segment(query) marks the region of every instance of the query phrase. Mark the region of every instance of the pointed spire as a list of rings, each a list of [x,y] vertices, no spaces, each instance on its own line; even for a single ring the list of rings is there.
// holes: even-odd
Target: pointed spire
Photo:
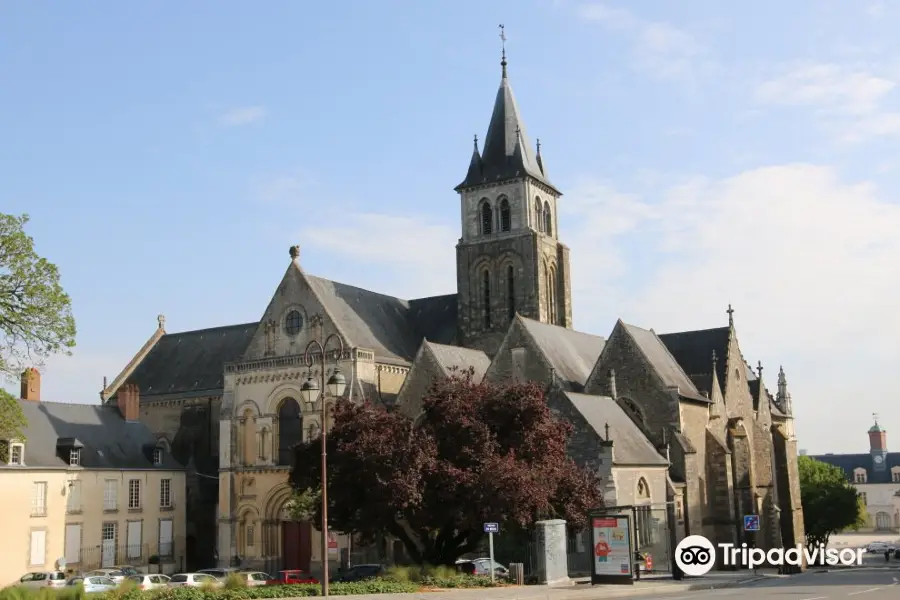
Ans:
[[[757,370],[757,374],[759,379],[762,379],[763,365],[762,367],[761,361],[758,361]]]
[[[786,386],[787,385],[785,373],[782,365],[779,367],[778,380],[778,384],[780,388],[782,385]]]
[[[731,304],[729,302],[727,311],[729,322],[729,327],[733,327],[734,323],[733,319],[734,309],[733,309]]]
[[[713,371],[715,372],[718,360],[717,354],[715,350],[716,349],[713,349],[711,359],[712,359]]]
[[[470,174],[477,177],[467,176],[465,180],[456,187],[456,192],[469,187],[529,176],[548,186],[559,195],[563,195],[549,182],[536,156],[534,148],[528,140],[526,129],[520,115],[507,75],[505,45],[506,39],[504,26],[500,25],[502,48],[502,76],[495,100],[488,130],[483,142],[480,157],[482,171]]]
[[[541,143],[539,138],[537,138],[536,143],[536,161],[539,168],[542,174],[546,177],[546,171],[544,167],[542,158],[541,153]]]
[[[477,153],[479,149],[478,146],[478,136],[476,133],[474,136],[474,151]]]
[[[502,49],[501,58],[502,76],[503,80],[507,78],[507,63],[505,49],[506,36],[505,35],[505,26],[502,24],[499,25]]]

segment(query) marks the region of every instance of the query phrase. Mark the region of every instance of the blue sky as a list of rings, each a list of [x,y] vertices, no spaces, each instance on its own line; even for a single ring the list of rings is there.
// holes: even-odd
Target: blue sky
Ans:
[[[724,325],[730,301],[747,361],[762,360],[771,383],[783,363],[792,389],[801,445],[812,452],[868,450],[865,432],[875,411],[888,431],[900,420],[891,373],[900,357],[894,338],[900,324],[894,305],[900,291],[898,177],[900,46],[894,30],[900,7],[889,3],[821,1],[730,3],[697,0],[690,2],[460,1],[218,2],[3,3],[0,7],[0,211],[31,214],[30,230],[40,253],[59,264],[79,322],[78,349],[73,357],[50,360],[44,378],[46,400],[95,402],[104,375],[112,379],[153,331],[158,313],[165,313],[169,332],[258,320],[287,265],[289,245],[300,243],[303,267],[314,274],[407,298],[455,291],[454,245],[459,234],[459,202],[452,189],[465,174],[474,133],[483,139],[500,76],[498,23],[506,24],[510,77],[532,141],[539,136],[551,179],[564,193],[560,225],[572,252],[575,327],[607,336],[617,318],[662,332]]]

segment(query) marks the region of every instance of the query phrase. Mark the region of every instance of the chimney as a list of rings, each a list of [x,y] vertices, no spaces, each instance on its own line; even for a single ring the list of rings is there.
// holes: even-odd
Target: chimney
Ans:
[[[608,378],[608,387],[609,395],[613,400],[617,400],[616,378],[614,369],[609,369],[607,376]]]
[[[135,384],[123,384],[117,392],[118,407],[121,414],[125,421],[132,422],[139,421],[139,387]]]
[[[20,397],[24,400],[38,402],[40,401],[41,379],[39,371],[35,368],[31,367],[24,370],[21,376],[21,384]]]

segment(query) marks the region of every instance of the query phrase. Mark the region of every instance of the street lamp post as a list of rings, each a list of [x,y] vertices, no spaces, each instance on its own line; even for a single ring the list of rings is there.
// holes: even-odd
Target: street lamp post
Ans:
[[[327,456],[326,443],[327,415],[326,388],[336,400],[341,397],[345,391],[347,382],[339,367],[339,362],[343,354],[344,348],[343,342],[337,334],[332,334],[325,339],[324,345],[316,340],[311,340],[306,347],[304,354],[304,360],[309,370],[306,379],[301,388],[305,401],[309,404],[314,404],[321,396],[321,422],[320,426],[321,452],[321,506],[322,517],[321,521],[323,575],[322,580],[322,597],[329,597],[328,536],[327,493]],[[338,341],[339,351],[335,360],[335,367],[326,385],[325,376],[326,357],[325,350],[332,337]],[[311,368],[313,364],[313,357],[309,354],[312,348],[317,349],[322,356],[321,385],[312,377]]]

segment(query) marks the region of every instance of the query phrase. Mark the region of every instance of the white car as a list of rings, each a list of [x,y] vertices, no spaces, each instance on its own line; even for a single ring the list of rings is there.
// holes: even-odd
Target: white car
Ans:
[[[170,579],[168,576],[161,574],[136,574],[128,577],[127,580],[134,583],[139,589],[145,591],[164,588],[168,586]]]
[[[124,572],[118,569],[97,569],[84,574],[84,577],[105,577],[112,580],[118,585],[122,583],[126,576]]]
[[[870,553],[883,553],[889,550],[893,550],[893,545],[883,542],[876,541],[871,543],[866,546],[866,551]]]
[[[242,578],[246,578],[246,586],[251,587],[264,586],[268,580],[274,579],[267,573],[255,571],[241,571],[236,574]]]
[[[224,587],[224,582],[208,574],[202,573],[183,573],[174,575],[169,580],[168,587],[200,587],[205,586],[220,587]]]
[[[32,572],[27,574],[20,578],[18,585],[30,587],[40,587],[61,588],[66,585],[66,576],[64,572],[60,571],[53,571],[49,572]]]

